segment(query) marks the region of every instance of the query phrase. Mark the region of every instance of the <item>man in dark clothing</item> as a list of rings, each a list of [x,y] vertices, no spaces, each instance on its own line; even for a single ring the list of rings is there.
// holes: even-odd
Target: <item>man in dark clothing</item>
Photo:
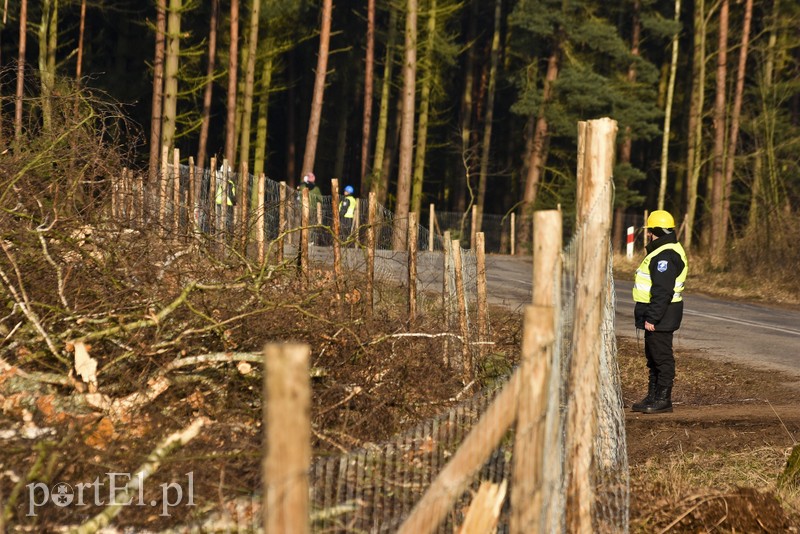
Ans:
[[[649,371],[648,394],[643,400],[633,405],[633,411],[648,413],[672,412],[671,392],[675,375],[675,364],[673,348],[673,334],[680,326],[683,313],[683,291],[688,271],[688,263],[685,252],[674,231],[675,225],[673,217],[666,211],[656,210],[648,217],[646,229],[652,240],[646,247],[647,254],[636,272],[633,293],[635,304],[634,315],[636,328],[645,330],[645,354]]]

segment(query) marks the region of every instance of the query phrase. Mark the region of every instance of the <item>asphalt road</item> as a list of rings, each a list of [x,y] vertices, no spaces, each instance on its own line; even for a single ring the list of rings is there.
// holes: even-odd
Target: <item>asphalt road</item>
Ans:
[[[691,275],[684,295],[685,307],[682,327],[675,335],[675,349],[685,348],[704,351],[709,357],[765,369],[781,371],[800,377],[800,311],[720,299],[692,293]],[[531,259],[496,255],[487,256],[487,282],[490,301],[516,309],[530,302],[532,282]],[[637,335],[633,323],[633,303],[631,297],[632,273],[620,273],[625,279],[615,279],[616,295],[616,330],[618,335],[633,337]]]

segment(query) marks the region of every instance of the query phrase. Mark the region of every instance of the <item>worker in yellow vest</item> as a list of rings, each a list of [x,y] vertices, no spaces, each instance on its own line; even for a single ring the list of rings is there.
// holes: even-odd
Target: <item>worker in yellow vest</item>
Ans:
[[[352,232],[355,213],[355,210],[357,199],[353,198],[354,188],[348,184],[344,189],[344,197],[339,203],[338,207],[339,211],[341,227],[341,235],[344,240],[349,240]]]
[[[672,412],[671,394],[675,375],[675,362],[673,348],[673,334],[680,327],[683,313],[683,293],[688,271],[687,256],[675,233],[675,223],[671,214],[663,210],[655,210],[648,216],[645,228],[650,241],[646,248],[646,256],[636,271],[633,291],[635,327],[644,330],[645,354],[649,371],[649,381],[647,397],[632,405],[633,411],[650,414]]]

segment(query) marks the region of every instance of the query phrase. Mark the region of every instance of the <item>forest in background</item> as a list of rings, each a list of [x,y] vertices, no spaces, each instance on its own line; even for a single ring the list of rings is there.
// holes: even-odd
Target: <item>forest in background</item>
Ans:
[[[1,48],[2,140],[18,154],[62,142],[58,99],[84,94],[68,119],[97,130],[96,122],[75,120],[107,102],[118,103],[112,119],[126,124],[100,128],[122,146],[118,164],[145,170],[156,180],[161,145],[179,148],[183,158],[203,167],[212,155],[296,186],[304,172],[314,171],[325,194],[333,177],[356,188],[357,197],[372,191],[400,218],[433,202],[441,210],[466,211],[475,203],[480,213],[521,213],[520,241],[529,236],[525,217],[533,210],[575,204],[577,121],[607,116],[619,122],[615,183],[616,243],[620,243],[625,212],[665,208],[675,213],[686,246],[706,253],[720,267],[751,249],[752,261],[787,248],[800,190],[798,174],[798,4],[778,1],[726,0],[696,2],[508,0],[297,1],[271,0],[40,0],[9,0],[4,4]],[[80,165],[33,165],[45,184],[49,175]]]

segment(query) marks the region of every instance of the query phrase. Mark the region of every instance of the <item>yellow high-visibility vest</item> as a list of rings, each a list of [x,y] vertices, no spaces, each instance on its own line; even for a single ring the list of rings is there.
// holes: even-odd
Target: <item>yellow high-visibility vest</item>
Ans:
[[[228,181],[229,189],[227,196],[227,206],[233,206],[233,200],[235,197],[236,192],[235,188],[235,184],[233,180],[229,179]],[[224,196],[225,195],[224,190],[223,183],[224,182],[220,181],[217,186],[216,197],[216,205],[222,205]]]
[[[634,302],[650,303],[651,297],[652,279],[651,281],[649,266],[652,259],[661,252],[668,249],[673,250],[679,254],[684,264],[684,268],[676,278],[671,302],[678,302],[682,301],[682,294],[687,276],[688,272],[688,263],[685,251],[679,243],[669,243],[657,248],[645,257],[636,271],[633,290],[632,291]]]
[[[348,203],[347,209],[342,216],[345,218],[353,219],[355,210],[356,203],[356,199],[352,197],[345,197],[350,199]],[[339,208],[341,211],[344,200],[339,202]]]

